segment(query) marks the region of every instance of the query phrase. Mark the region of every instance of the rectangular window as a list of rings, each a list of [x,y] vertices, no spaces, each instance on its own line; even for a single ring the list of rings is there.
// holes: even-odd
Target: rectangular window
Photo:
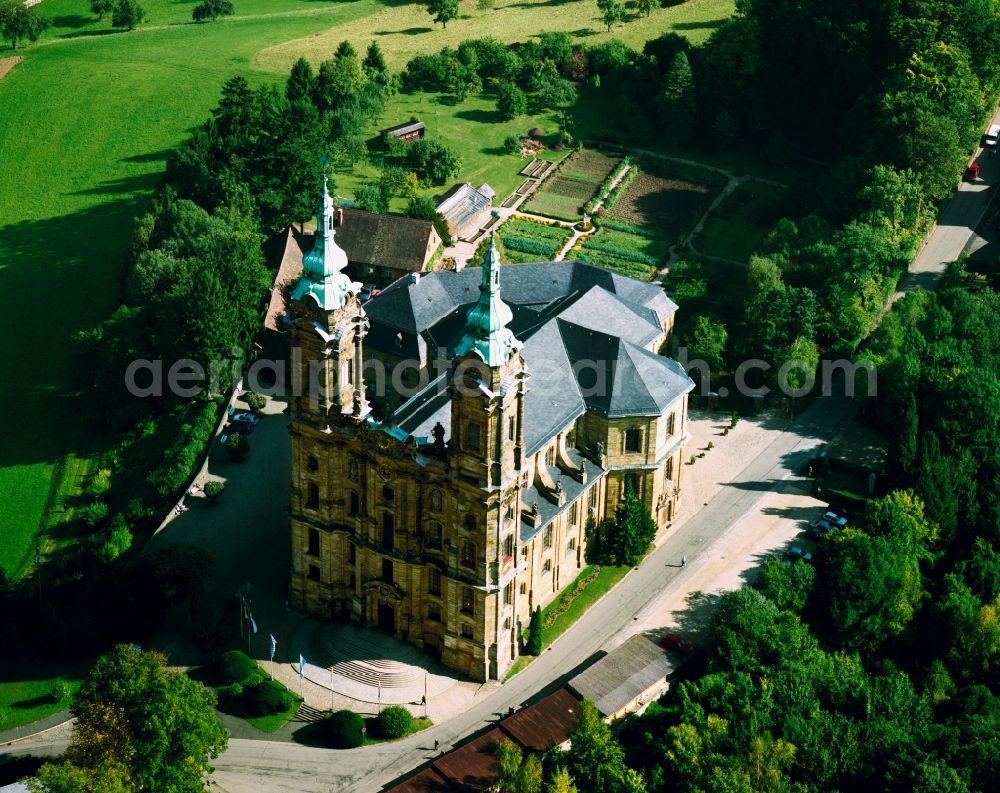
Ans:
[[[473,542],[468,540],[463,543],[462,557],[461,562],[463,566],[471,568],[476,568],[476,544]]]
[[[596,506],[597,498],[597,486],[595,485],[589,490],[588,495],[588,507],[593,510]]]
[[[347,585],[349,590],[353,592],[356,587],[356,578],[355,573],[351,572],[348,575],[348,583]]]
[[[320,505],[320,493],[318,485],[313,482],[309,482],[307,486],[307,500],[306,507],[312,509],[318,509]]]
[[[392,560],[388,559],[382,559],[382,581],[390,584],[394,583],[393,566]]]
[[[672,413],[668,418],[667,427],[667,431],[668,435],[673,435],[675,431],[675,427],[676,415]]]
[[[526,595],[527,593],[527,583],[525,582],[526,583],[521,583],[520,586],[519,590],[521,595]]]
[[[513,601],[513,584],[504,587],[503,594],[503,603],[507,605],[512,605]]]
[[[547,573],[551,572],[552,568],[552,564],[551,560],[546,560],[543,566],[543,573]]]
[[[439,606],[435,605],[428,605],[427,619],[430,621],[437,622],[441,622],[441,611]]]
[[[394,502],[394,489],[386,484],[382,489],[382,497],[384,501],[390,502]]]
[[[508,426],[508,440],[513,441],[515,440],[515,417],[509,417],[507,422]]]
[[[318,529],[313,528],[309,528],[308,533],[308,543],[307,554],[314,556],[319,556],[320,552],[320,534]]]
[[[352,565],[356,563],[356,547],[353,543],[349,542],[348,545],[348,563]]]
[[[673,457],[669,457],[665,462],[664,471],[664,476],[666,480],[670,481],[673,477],[673,463],[674,465]]]
[[[462,604],[461,608],[462,612],[470,615],[474,615],[474,590],[469,587],[464,587],[462,594]]]
[[[353,367],[351,361],[344,362],[342,381],[349,385],[353,385],[354,380],[353,377]]]
[[[572,502],[570,509],[569,518],[569,522],[570,526],[576,526],[578,519],[578,502]]]
[[[461,637],[469,640],[473,639],[473,629],[471,625],[466,623],[462,623],[461,628]]]
[[[439,549],[442,547],[443,537],[442,525],[436,521],[432,521],[428,524],[427,539],[426,544],[428,548],[435,549]]]
[[[465,447],[470,450],[477,451],[481,449],[481,428],[479,424],[475,422],[468,422],[466,430],[466,440]]]
[[[638,453],[642,451],[642,431],[638,429],[627,429],[625,432],[625,452],[630,453]]]
[[[555,447],[553,446],[546,451],[545,460],[546,465],[551,467],[555,465],[556,451]]]
[[[576,548],[576,538],[571,538],[568,543],[567,548],[567,556],[571,555],[575,552]]]
[[[503,552],[503,556],[512,558],[514,554],[514,544],[513,535],[509,535],[504,539]]]
[[[428,593],[434,595],[441,595],[441,571],[437,568],[432,566],[428,568]]]
[[[351,491],[349,494],[349,500],[348,515],[353,517],[359,515],[359,498],[358,493]]]
[[[552,547],[553,534],[553,530],[552,526],[548,526],[545,530],[543,543],[543,547],[547,549]]]
[[[308,572],[308,576],[309,580],[318,582],[321,580],[320,575],[320,570],[319,566],[315,565],[309,565]]]
[[[382,546],[388,550],[392,550],[394,546],[394,535],[395,531],[394,520],[394,515],[390,513],[383,513],[382,528]]]
[[[319,467],[319,462],[317,457],[309,455],[307,459],[307,469],[311,472],[316,472]]]

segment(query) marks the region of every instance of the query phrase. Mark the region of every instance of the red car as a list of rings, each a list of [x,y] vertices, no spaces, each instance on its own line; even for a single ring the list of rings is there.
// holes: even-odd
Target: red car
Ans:
[[[662,641],[662,646],[668,650],[673,650],[682,654],[686,655],[692,652],[694,648],[692,644],[676,634],[667,634]]]

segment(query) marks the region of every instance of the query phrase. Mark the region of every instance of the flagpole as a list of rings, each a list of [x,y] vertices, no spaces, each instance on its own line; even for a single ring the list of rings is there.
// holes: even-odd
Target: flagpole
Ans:
[[[425,672],[424,701],[424,718],[427,719],[427,704],[428,682],[428,674],[426,669]]]
[[[331,665],[330,670],[330,710],[332,714],[334,707],[334,675],[333,668]]]
[[[248,603],[247,612],[247,644],[248,648],[247,653],[248,656],[252,657],[251,646],[251,638],[252,632],[251,627],[252,617],[249,609],[249,605]]]

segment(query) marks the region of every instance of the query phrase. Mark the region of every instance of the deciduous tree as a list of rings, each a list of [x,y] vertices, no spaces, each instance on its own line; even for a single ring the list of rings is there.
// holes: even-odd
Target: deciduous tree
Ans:
[[[0,30],[6,40],[10,41],[12,49],[16,49],[19,41],[26,39],[30,41],[36,41],[44,30],[50,25],[50,19],[39,15],[35,7],[28,7],[20,0],[0,0]]]
[[[607,31],[610,32],[613,25],[619,24],[623,22],[625,17],[625,4],[619,0],[597,0],[597,5],[603,20],[607,27]]]
[[[117,0],[112,12],[112,26],[118,28],[125,28],[130,31],[146,19],[146,12],[137,0]]]
[[[460,11],[459,0],[428,0],[428,11],[434,18],[434,22],[441,24],[443,29],[446,29],[448,22],[458,18]]]

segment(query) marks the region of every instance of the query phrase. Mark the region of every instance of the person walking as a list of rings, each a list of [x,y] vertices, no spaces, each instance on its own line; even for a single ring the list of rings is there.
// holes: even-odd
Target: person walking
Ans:
[[[681,566],[683,569],[686,565],[686,556],[682,556],[681,565]]]

